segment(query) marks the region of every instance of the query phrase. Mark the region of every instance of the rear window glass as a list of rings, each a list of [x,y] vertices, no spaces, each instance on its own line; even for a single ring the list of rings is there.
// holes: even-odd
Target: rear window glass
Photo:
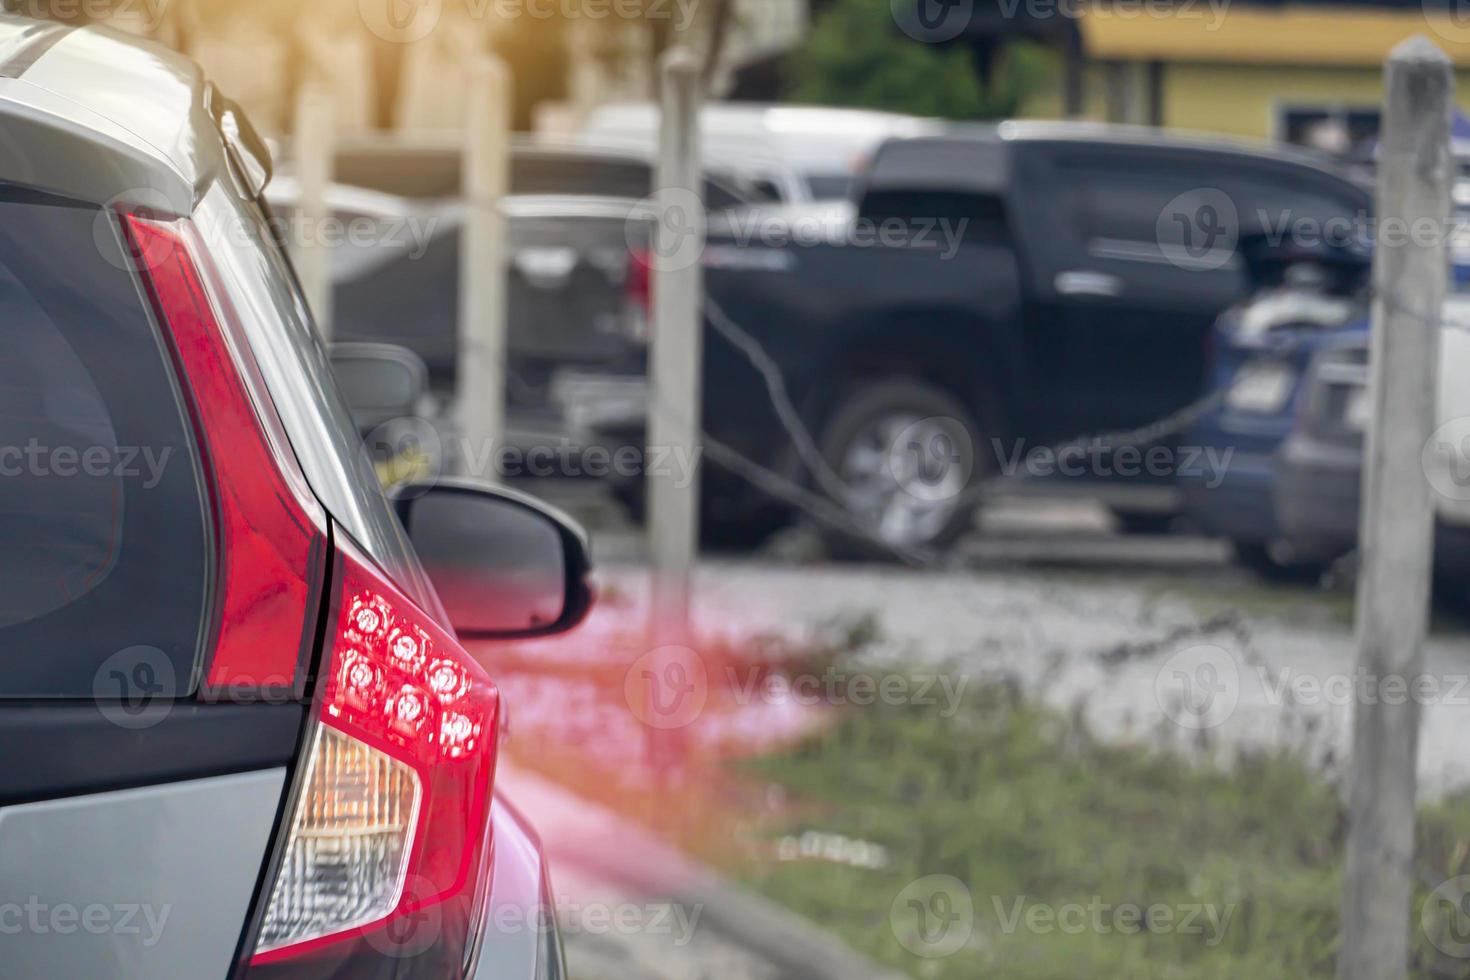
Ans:
[[[80,698],[133,695],[141,682],[150,692],[165,696],[191,691],[209,580],[205,517],[195,454],[161,343],[130,272],[111,222],[100,210],[0,186],[0,698]]]

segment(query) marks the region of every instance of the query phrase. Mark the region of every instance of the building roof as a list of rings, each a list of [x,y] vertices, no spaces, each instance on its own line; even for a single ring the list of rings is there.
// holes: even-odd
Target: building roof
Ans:
[[[1085,52],[1091,59],[1274,65],[1379,67],[1395,45],[1416,34],[1426,35],[1459,66],[1470,66],[1470,25],[1423,4],[1410,7],[1300,3],[1262,6],[1231,3],[1226,0],[1202,1],[1159,9],[1148,3],[1100,3],[1089,7],[1078,20]]]

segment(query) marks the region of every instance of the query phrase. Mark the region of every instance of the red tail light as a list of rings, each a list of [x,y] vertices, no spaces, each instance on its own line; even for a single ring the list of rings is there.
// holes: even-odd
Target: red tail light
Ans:
[[[187,395],[211,490],[218,546],[212,647],[205,675],[205,695],[237,695],[297,687],[311,643],[320,577],[325,565],[325,517],[288,449],[273,408],[264,397],[253,399],[244,379],[257,373],[232,310],[222,307],[218,315],[202,277],[211,271],[189,220],[164,221],[126,213],[121,217],[141,276],[166,333]]]
[[[499,695],[484,672],[457,643],[339,533],[325,650],[317,675],[316,712],[305,770],[288,815],[290,829],[248,972],[250,978],[342,976],[360,956],[373,974],[401,977],[461,975],[481,917],[499,717]],[[212,645],[205,673],[204,693],[229,695],[275,689],[304,692],[306,658],[314,645],[327,555],[327,519],[297,466],[225,292],[218,283],[192,223],[125,214],[120,217],[142,279],[168,340],[190,407],[212,497],[218,551]]]
[[[651,258],[648,249],[635,248],[630,249],[624,284],[624,331],[629,339],[642,343],[648,343],[651,320],[652,289]]]
[[[333,643],[321,668],[318,728],[304,790],[295,808],[286,853],[272,891],[251,973],[296,965],[311,976],[356,956],[424,958],[414,965],[462,963],[472,937],[486,848],[498,730],[498,693],[481,667],[349,543],[343,542],[329,635]]]

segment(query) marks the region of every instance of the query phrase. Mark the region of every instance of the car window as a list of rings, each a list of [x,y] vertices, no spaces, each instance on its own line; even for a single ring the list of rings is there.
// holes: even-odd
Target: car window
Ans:
[[[76,698],[125,694],[140,679],[151,689],[179,695],[193,690],[210,577],[209,550],[199,460],[165,350],[126,261],[112,218],[95,207],[0,187],[0,543],[0,698]],[[130,671],[145,666],[152,678],[112,678],[108,664],[119,653]]]
[[[1223,176],[1221,156],[1153,147],[1069,145],[1037,148],[1021,157],[1017,171],[1018,233],[1023,239],[1032,292],[1045,301],[1075,303],[1075,284],[1086,277],[1101,277],[1132,309],[1219,310],[1235,300],[1247,286],[1245,265],[1235,251],[1234,224],[1222,215],[1216,181]]]
[[[652,168],[642,161],[582,156],[566,154],[518,152],[512,156],[509,181],[509,193],[516,195],[557,194],[580,194],[615,197],[641,198],[649,194],[652,180]]]
[[[283,249],[272,235],[264,212],[256,202],[244,200],[217,183],[203,198],[195,214],[224,288],[228,292],[308,483],[330,513],[358,543],[430,612],[444,621],[443,609],[379,484],[347,406],[331,374],[330,363]]]
[[[1366,197],[1355,196],[1327,181],[1315,181],[1289,174],[1243,170],[1226,174],[1220,183],[1237,206],[1240,237],[1263,235],[1303,247],[1314,248],[1323,243],[1340,247],[1365,247],[1371,237]]]
[[[837,199],[847,199],[851,194],[855,181],[851,174],[839,173],[835,174],[819,173],[810,173],[805,176],[813,198],[818,200]]]
[[[1058,172],[1079,206],[1075,217],[1085,245],[1094,246],[1098,243],[1131,243],[1157,250],[1160,238],[1159,220],[1173,217],[1168,212],[1173,201],[1210,183],[1195,160],[1172,159],[1162,154],[1152,156],[1091,153],[1059,156]]]

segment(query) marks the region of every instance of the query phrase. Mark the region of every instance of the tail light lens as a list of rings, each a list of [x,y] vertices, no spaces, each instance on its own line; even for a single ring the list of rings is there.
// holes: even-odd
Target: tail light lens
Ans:
[[[247,380],[258,375],[233,311],[222,302],[217,310],[205,283],[212,270],[193,226],[185,218],[167,221],[125,213],[121,218],[140,274],[167,336],[189,400],[212,491],[218,542],[214,635],[203,687],[207,697],[227,697],[279,690],[295,692],[310,645],[321,574],[325,566],[325,517],[292,456],[268,398],[253,398]]]
[[[259,950],[268,951],[386,918],[401,899],[423,786],[415,769],[334,729],[319,727],[309,759],[306,784],[293,824],[282,871],[259,938]]]
[[[339,532],[325,650],[317,675],[316,717],[304,770],[289,816],[289,831],[247,971],[249,978],[358,975],[352,962],[363,957],[365,975],[382,975],[385,962],[396,978],[461,975],[476,931],[488,847],[491,795],[500,719],[498,693],[478,663]],[[186,389],[211,491],[219,551],[212,645],[202,687],[206,696],[230,697],[274,690],[304,692],[306,655],[314,646],[327,556],[327,517],[304,480],[261,381],[238,317],[219,284],[192,223],[123,213],[119,218]]]
[[[647,249],[635,248],[630,250],[624,285],[624,332],[630,340],[645,344],[649,341],[650,332],[652,292],[651,257]]]
[[[484,672],[447,633],[405,596],[346,540],[341,547],[330,646],[322,666],[317,727],[305,782],[296,804],[284,858],[274,883],[252,966],[268,973],[272,966],[297,964],[315,971],[329,961],[357,955],[425,958],[432,963],[462,963],[470,940],[487,838],[499,719],[498,693]]]

